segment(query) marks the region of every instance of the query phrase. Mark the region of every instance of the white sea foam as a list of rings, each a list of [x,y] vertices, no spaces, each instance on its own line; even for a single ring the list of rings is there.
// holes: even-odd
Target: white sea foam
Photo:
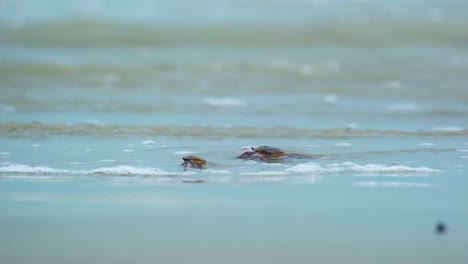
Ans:
[[[428,174],[440,172],[440,170],[433,169],[425,167],[412,167],[404,165],[397,165],[371,164],[361,165],[351,162],[335,163],[322,166],[317,163],[311,162],[296,165],[291,167],[289,167],[282,171],[273,171],[247,172],[241,173],[242,176],[270,176],[306,174],[317,174],[340,173],[349,172],[364,176],[375,176],[379,175],[386,176],[398,176],[402,177],[413,176],[424,176]]]
[[[113,163],[117,161],[115,160],[109,159],[106,159],[97,161],[99,163]]]
[[[316,163],[307,163],[303,164],[300,164],[286,169],[285,172],[290,173],[324,173],[331,172],[330,169],[325,168]]]
[[[391,175],[396,176],[403,174],[409,174],[413,173],[418,174],[423,174],[440,172],[440,170],[433,169],[426,167],[412,167],[404,165],[393,165],[373,164],[361,165],[350,162],[346,162],[341,164],[333,164],[328,166],[333,167],[340,167],[356,172],[366,173],[373,174],[387,174]]]
[[[456,149],[457,152],[468,152],[468,149]]]
[[[125,149],[123,150],[121,151],[123,152],[128,153],[132,153],[135,151],[131,149]]]
[[[195,152],[187,151],[176,151],[178,152],[174,152],[173,155],[187,155],[192,154]]]
[[[122,176],[167,176],[172,174],[162,170],[154,168],[140,167],[126,166],[122,165],[122,166],[109,167],[105,168],[101,168],[95,169],[90,171],[91,174],[113,175]]]
[[[141,144],[146,145],[152,145],[158,143],[152,140],[145,140],[141,142]]]
[[[40,148],[41,147],[40,144],[34,144],[30,146],[33,148]]]
[[[277,165],[275,170],[265,170],[253,172],[243,172],[239,174],[241,181],[259,182],[278,181],[285,179],[289,179],[293,182],[302,182],[300,178],[307,177],[308,183],[313,183],[322,175],[337,173],[349,173],[359,176],[397,176],[401,177],[422,176],[426,176],[431,173],[439,172],[439,170],[423,167],[411,167],[403,165],[394,165],[372,164],[361,165],[351,162],[337,163],[322,165],[312,162],[289,166],[282,164]],[[0,164],[0,174],[1,178],[6,178],[39,180],[42,177],[50,176],[58,179],[77,178],[74,176],[94,176],[98,175],[105,176],[145,176],[158,177],[186,176],[197,175],[196,179],[206,181],[215,182],[219,182],[218,177],[223,176],[235,181],[240,179],[237,177],[228,177],[233,171],[218,169],[209,169],[200,171],[194,170],[170,172],[157,168],[122,165],[110,167],[106,167],[89,170],[64,170],[41,166],[30,166],[5,162]],[[110,162],[114,162],[114,160],[101,160],[100,163]],[[172,180],[179,183],[181,178],[177,177]],[[309,178],[313,177],[312,182]]]
[[[280,176],[288,174],[288,172],[284,171],[263,171],[259,172],[248,172],[240,173],[241,176]]]
[[[306,163],[297,165],[286,169],[286,172],[299,173],[336,173],[349,171],[352,172],[362,173],[365,175],[376,175],[381,174],[389,176],[403,176],[409,174],[424,174],[440,172],[440,170],[433,169],[425,167],[413,167],[402,165],[395,165],[373,164],[360,165],[352,162],[346,162],[340,163],[329,164],[325,166],[321,166],[316,163]]]
[[[31,166],[19,164],[12,164],[2,167],[0,167],[0,173],[9,174],[7,173],[14,174],[18,174],[22,173],[31,174],[52,174],[67,173],[70,171],[58,169],[42,166]]]
[[[348,147],[352,145],[350,143],[342,142],[343,143],[339,143],[335,144],[335,146],[340,147]]]
[[[467,159],[468,159],[468,156],[460,156],[460,158]]]
[[[288,179],[287,177],[283,177],[275,176],[271,177],[273,175],[268,175],[269,177],[244,177],[240,178],[240,182],[245,183],[249,183],[268,182],[280,182],[284,181]]]
[[[419,144],[421,146],[435,146],[436,144],[428,142]]]
[[[234,98],[226,97],[224,98],[206,98],[204,99],[204,103],[210,106],[217,107],[243,107],[247,105],[247,103],[243,101]]]
[[[11,152],[0,152],[0,156],[6,156],[11,155]]]
[[[81,170],[66,170],[58,169],[42,166],[31,166],[19,164],[5,163],[1,164],[6,166],[0,167],[0,174],[10,175],[11,174],[29,174],[27,175],[60,174],[61,176],[80,175],[92,175],[121,176],[166,176],[189,175],[197,174],[191,171],[187,171],[179,173],[173,172],[169,172],[156,168],[141,167],[125,166],[125,165],[110,167],[99,168],[87,171]],[[103,160],[99,162],[115,162],[112,160]],[[26,178],[31,177],[26,175],[21,175]]]
[[[434,187],[434,185],[427,183],[423,183],[403,182],[384,182],[370,181],[366,181],[364,182],[355,182],[352,184],[353,186],[366,187],[381,187],[402,188],[427,188]]]
[[[202,171],[205,173],[219,175],[224,175],[232,173],[228,170],[220,170],[209,169]]]

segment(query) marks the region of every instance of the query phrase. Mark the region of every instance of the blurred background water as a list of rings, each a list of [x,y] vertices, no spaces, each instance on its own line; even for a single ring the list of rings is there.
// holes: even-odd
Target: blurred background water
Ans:
[[[0,238],[0,261],[7,263],[131,263],[237,263],[241,262],[298,263],[320,262],[325,263],[467,263],[468,255],[463,249],[468,240],[467,180],[465,176],[468,153],[468,59],[467,2],[459,0],[441,1],[292,0],[108,1],[1,0],[0,5],[0,222],[3,234]],[[269,164],[243,161],[234,158],[251,146],[272,145],[290,152],[316,154],[322,158]],[[182,155],[201,155],[211,163],[207,171],[184,171],[180,166]],[[434,225],[440,220],[447,222],[448,232],[442,236],[434,234]]]

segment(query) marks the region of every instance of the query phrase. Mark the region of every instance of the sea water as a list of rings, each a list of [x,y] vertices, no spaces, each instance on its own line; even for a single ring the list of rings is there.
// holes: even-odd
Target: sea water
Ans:
[[[467,263],[468,225],[468,38],[467,1],[321,1],[317,0],[127,1],[4,1],[0,3],[0,263]],[[276,146],[290,153],[311,154],[314,158],[268,163],[240,160],[235,157],[255,146]],[[182,157],[189,154],[207,158],[209,166],[204,170],[182,169]],[[439,234],[435,227],[441,221],[447,231]]]

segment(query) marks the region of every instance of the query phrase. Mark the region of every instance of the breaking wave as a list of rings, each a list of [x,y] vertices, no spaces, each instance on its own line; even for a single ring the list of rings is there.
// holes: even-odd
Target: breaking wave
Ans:
[[[227,98],[205,98],[204,103],[210,106],[217,107],[243,107],[247,105],[245,102],[234,98],[225,97]]]
[[[348,175],[352,177],[368,176],[399,177],[427,176],[441,171],[440,170],[424,167],[413,167],[401,165],[368,164],[362,165],[351,162],[335,163],[324,165],[310,162],[293,166],[285,166],[282,170],[242,172],[238,173],[225,169],[189,170],[185,171],[181,169],[173,172],[151,167],[139,167],[124,165],[105,167],[88,170],[72,170],[58,169],[45,166],[30,166],[21,164],[3,163],[0,169],[0,179],[7,180],[23,180],[28,181],[47,180],[68,180],[99,177],[118,178],[128,178],[129,182],[134,184],[145,183],[149,181],[157,183],[165,182],[182,183],[216,183],[220,184],[233,183],[267,183],[286,182],[298,184],[312,184],[317,182],[320,178],[335,174]],[[395,187],[388,183],[372,182],[357,182],[352,185],[376,187],[374,186]],[[255,171],[259,167],[251,167]],[[410,185],[402,187],[414,187]],[[278,168],[274,166],[269,168]]]
[[[411,176],[422,176],[440,172],[440,170],[424,167],[412,167],[404,165],[395,165],[373,164],[360,165],[352,162],[336,163],[325,165],[323,166],[312,162],[297,165],[287,168],[283,171],[269,171],[240,173],[241,175],[248,176],[270,176],[287,175],[315,173],[316,174],[344,173],[349,172],[359,176],[376,176],[380,175],[385,176],[398,176],[402,177]]]
[[[8,165],[1,167],[0,168],[0,174],[13,174],[17,173],[28,174],[66,174],[70,172],[68,170],[54,169],[49,167],[41,166],[31,166],[19,164],[10,164],[12,165]]]

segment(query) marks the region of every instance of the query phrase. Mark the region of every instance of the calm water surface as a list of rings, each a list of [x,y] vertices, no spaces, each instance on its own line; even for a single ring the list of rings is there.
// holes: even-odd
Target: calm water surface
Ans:
[[[0,225],[0,263],[411,263],[467,263],[468,224],[468,178],[468,43],[466,1],[339,1],[266,1],[262,0],[186,1],[6,1],[0,1]],[[300,159],[277,163],[246,162],[235,158],[249,147],[262,145],[278,146],[287,152],[316,155],[314,159]],[[208,159],[210,166],[205,170],[182,170],[182,157],[190,153]],[[448,231],[438,236],[434,226],[443,220]]]

